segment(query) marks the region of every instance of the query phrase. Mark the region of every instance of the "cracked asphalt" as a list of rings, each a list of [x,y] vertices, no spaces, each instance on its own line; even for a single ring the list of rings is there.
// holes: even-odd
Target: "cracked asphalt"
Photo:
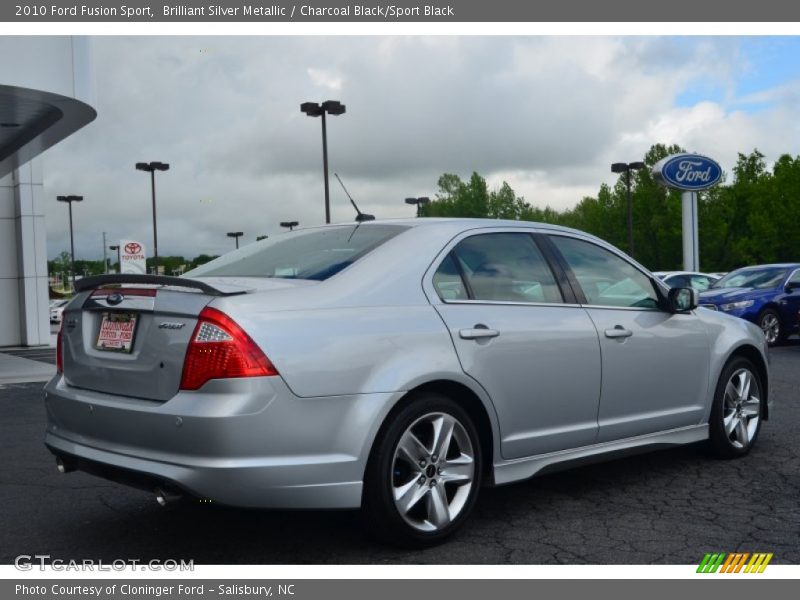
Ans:
[[[0,563],[10,564],[18,554],[48,554],[54,559],[162,559],[193,559],[197,564],[270,563],[557,564],[697,564],[708,551],[774,552],[773,563],[800,564],[800,448],[797,429],[800,422],[800,341],[772,351],[772,419],[764,424],[758,444],[747,458],[723,462],[707,456],[698,445],[663,451],[548,475],[519,484],[483,490],[471,522],[451,541],[434,549],[409,551],[379,546],[364,535],[357,512],[306,512],[241,510],[198,504],[160,509],[151,495],[79,473],[60,475],[42,441],[45,418],[40,384],[0,385],[0,449],[3,460],[0,469]]]

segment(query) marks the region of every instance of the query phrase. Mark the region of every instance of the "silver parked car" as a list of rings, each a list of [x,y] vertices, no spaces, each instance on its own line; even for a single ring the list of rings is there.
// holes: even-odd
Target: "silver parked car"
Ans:
[[[240,507],[363,508],[372,532],[400,543],[423,545],[442,540],[465,522],[482,486],[509,484],[551,469],[604,457],[707,440],[718,456],[739,458],[750,450],[768,413],[769,377],[764,335],[753,323],[697,308],[697,292],[688,288],[670,289],[616,248],[580,231],[533,223],[482,220],[418,219],[327,226],[284,233],[225,255],[178,278],[141,275],[99,276],[80,280],[59,334],[58,373],[44,388],[48,419],[45,441],[62,472],[79,469],[155,491],[161,504],[182,495]]]

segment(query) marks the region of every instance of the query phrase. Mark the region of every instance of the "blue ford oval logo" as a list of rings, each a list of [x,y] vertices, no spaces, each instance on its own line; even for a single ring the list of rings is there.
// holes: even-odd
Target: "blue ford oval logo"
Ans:
[[[680,154],[668,156],[657,163],[653,168],[653,173],[655,177],[667,186],[682,190],[691,191],[703,190],[712,186],[720,180],[722,175],[722,170],[717,162],[705,156],[694,154]]]
[[[117,305],[121,303],[124,299],[123,295],[119,293],[113,293],[108,296],[106,300],[109,305]]]

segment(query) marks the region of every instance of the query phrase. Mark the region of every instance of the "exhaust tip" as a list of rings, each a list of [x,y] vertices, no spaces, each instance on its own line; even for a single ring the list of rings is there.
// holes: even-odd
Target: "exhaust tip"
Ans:
[[[56,461],[56,467],[59,473],[64,474],[76,470],[75,467],[67,463],[61,458],[57,456]]]
[[[183,498],[181,494],[169,491],[162,488],[156,488],[155,492],[156,496],[156,500],[159,505],[163,507],[173,504],[177,502]]]

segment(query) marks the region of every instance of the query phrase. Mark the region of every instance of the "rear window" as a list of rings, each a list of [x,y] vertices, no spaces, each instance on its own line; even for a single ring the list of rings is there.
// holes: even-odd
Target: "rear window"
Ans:
[[[292,231],[251,244],[216,259],[186,273],[185,277],[255,277],[324,280],[336,274],[389,239],[405,230],[406,226],[379,224],[361,224]]]

